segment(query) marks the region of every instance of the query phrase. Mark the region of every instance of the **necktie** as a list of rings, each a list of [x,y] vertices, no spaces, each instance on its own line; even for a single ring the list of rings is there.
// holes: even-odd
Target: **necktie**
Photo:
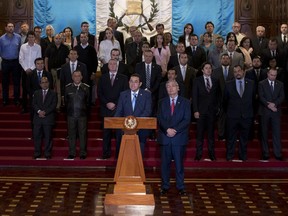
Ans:
[[[259,43],[261,46],[262,42],[262,38],[259,38]]]
[[[272,51],[272,57],[275,57],[275,51]]]
[[[44,103],[47,91],[48,90],[43,90],[43,96],[42,100],[43,98],[43,103]]]
[[[75,70],[75,63],[72,63],[71,72],[72,74]]]
[[[151,81],[150,76],[151,76],[150,73],[150,66],[151,65],[147,64],[146,71],[146,88],[150,89],[150,83]]]
[[[288,42],[287,41],[286,35],[284,35],[284,43]]]
[[[211,88],[210,82],[208,77],[207,79],[206,77],[206,89],[209,93],[210,92]]]
[[[239,81],[239,93],[240,97],[242,97],[244,90],[242,85],[242,81]]]
[[[110,79],[111,83],[111,86],[113,86],[115,78],[115,74],[113,73],[111,73],[111,81]]]
[[[224,79],[227,80],[228,73],[227,66],[225,66],[224,69]]]
[[[229,55],[230,59],[231,61],[233,57],[232,54],[232,53],[231,51]]]
[[[259,69],[256,69],[256,73],[257,79],[259,79],[260,71]]]
[[[133,93],[132,102],[132,108],[134,112],[137,96],[137,94],[135,93]]]
[[[192,52],[194,55],[196,51],[196,47],[194,45],[193,48]]]
[[[183,81],[185,81],[186,71],[186,70],[185,66],[182,66],[182,73]]]
[[[272,94],[273,94],[274,91],[273,82],[272,80],[270,83],[270,86]]]
[[[174,100],[176,99],[172,99],[171,108],[171,115],[173,115],[175,107],[175,101]]]
[[[139,44],[137,43],[136,51],[136,55],[139,56],[140,48],[139,49]]]
[[[41,73],[42,72],[38,71],[38,78],[39,84],[41,81]]]

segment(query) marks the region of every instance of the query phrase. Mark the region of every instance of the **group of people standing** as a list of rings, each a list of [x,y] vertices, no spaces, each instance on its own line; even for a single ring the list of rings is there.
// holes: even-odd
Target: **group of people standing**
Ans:
[[[90,108],[98,97],[100,101],[100,113],[103,121],[105,117],[133,115],[137,117],[157,117],[159,125],[157,140],[161,144],[162,194],[166,194],[170,187],[169,179],[171,161],[174,160],[176,167],[176,185],[180,195],[185,195],[183,161],[189,138],[189,128],[191,121],[196,121],[197,127],[195,161],[201,161],[203,152],[204,135],[207,131],[208,154],[211,161],[216,161],[214,127],[217,120],[218,140],[226,140],[227,152],[226,157],[227,161],[233,161],[237,138],[239,141],[238,160],[247,161],[247,145],[253,134],[253,122],[259,119],[262,160],[269,160],[268,133],[269,124],[272,125],[274,157],[282,161],[280,128],[281,120],[281,105],[285,97],[284,91],[287,87],[287,62],[288,50],[287,39],[288,33],[287,24],[281,25],[281,37],[265,39],[265,27],[257,26],[255,38],[249,38],[240,32],[240,24],[236,21],[232,27],[233,31],[227,34],[226,39],[214,33],[214,24],[210,21],[205,24],[205,33],[199,36],[194,33],[194,26],[190,23],[186,24],[177,44],[173,45],[171,33],[165,31],[163,24],[156,24],[157,34],[150,38],[150,43],[134,25],[129,30],[131,36],[124,41],[123,34],[117,30],[116,19],[110,18],[107,21],[107,28],[99,34],[98,43],[95,35],[89,34],[89,23],[81,22],[81,33],[73,39],[73,30],[68,26],[61,33],[54,35],[54,29],[50,24],[46,28],[47,38],[40,38],[42,29],[38,26],[34,27],[34,31],[30,31],[26,22],[20,35],[15,33],[13,24],[8,22],[5,28],[6,32],[0,39],[0,55],[2,59],[2,70],[3,106],[9,105],[9,76],[12,71],[14,90],[14,105],[20,105],[20,81],[22,77],[22,112],[26,112],[30,105],[33,134],[35,146],[34,159],[41,158],[41,137],[45,136],[45,157],[50,160],[52,148],[52,129],[55,122],[55,111],[61,111],[61,107],[66,107],[69,148],[68,159],[74,159],[76,155],[76,138],[80,140],[80,159],[87,158],[87,124]],[[111,157],[111,141],[113,134],[112,129],[103,129],[103,153],[99,159],[105,160]],[[140,130],[139,134],[142,156],[145,157],[145,143],[148,136],[156,136],[152,131]],[[122,132],[116,130],[116,159],[119,152]],[[101,68],[101,75],[97,84],[96,79],[98,60]]]

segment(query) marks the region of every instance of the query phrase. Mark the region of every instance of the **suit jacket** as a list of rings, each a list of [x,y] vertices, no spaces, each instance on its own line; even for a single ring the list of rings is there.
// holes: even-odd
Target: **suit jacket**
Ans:
[[[151,37],[150,38],[150,47],[154,47],[155,45],[155,41],[157,34]]]
[[[120,44],[122,55],[122,62],[125,62],[125,56],[124,41],[124,37],[122,32],[115,30],[113,30],[114,37],[116,38],[116,39]],[[101,31],[99,35],[99,38],[98,43],[100,44],[101,41],[104,40],[105,35],[105,31]]]
[[[35,91],[33,97],[33,107],[34,113],[33,120],[33,124],[54,125],[55,123],[55,113],[57,102],[57,97],[56,93],[52,90],[49,89],[46,94],[44,102],[43,101],[43,94],[42,89],[39,89]],[[40,118],[37,112],[40,111],[38,110],[45,111],[45,116],[44,118]]]
[[[123,74],[124,75],[128,77],[129,77],[129,70],[127,64],[126,64],[122,62],[117,62],[119,63],[117,73]],[[105,63],[101,69],[101,73],[104,74],[109,73],[108,63],[106,63],[106,65]]]
[[[139,89],[139,90],[136,100],[134,111],[133,110],[132,105],[131,94],[131,90],[129,89],[120,93],[120,95],[117,106],[116,112],[114,116],[117,117],[125,117],[131,115],[135,116],[136,117],[147,117],[151,116],[152,110],[152,104],[151,93],[142,89]]]
[[[204,49],[199,46],[198,45],[194,54],[193,54],[191,45],[190,47],[187,47],[185,51],[190,57],[191,55],[192,61],[192,67],[193,67],[198,70],[201,66],[206,60],[206,53]]]
[[[162,71],[160,66],[154,63],[152,63],[151,71],[150,88],[151,89],[149,89],[152,94],[152,97],[158,95],[158,91],[159,87],[162,77],[161,73]],[[142,83],[141,88],[144,89],[146,88],[146,73],[145,62],[140,62],[142,63],[138,63],[135,68],[135,72],[140,75]]]
[[[125,48],[125,53],[127,49],[127,45],[132,42],[134,42],[133,37],[129,37],[125,39],[125,44],[124,42]],[[142,41],[147,41],[147,38],[146,37],[142,37],[141,41],[144,42]]]
[[[27,90],[30,96],[32,96],[36,90],[41,89],[41,88],[38,77],[37,71],[35,68],[29,76],[28,75],[27,84]],[[53,89],[53,79],[51,73],[43,70],[42,77],[47,77],[49,82],[49,88],[52,89]]]
[[[201,116],[201,114],[209,114],[216,115],[219,110],[219,104],[220,100],[219,93],[219,84],[218,80],[211,76],[212,86],[209,93],[208,91],[207,91],[205,83],[204,78],[205,77],[201,76],[196,78],[195,79],[193,83],[193,98],[192,96],[193,102],[193,112],[199,112]]]
[[[163,98],[159,103],[157,118],[159,127],[157,141],[162,145],[169,145],[169,144],[182,146],[187,145],[188,141],[189,128],[191,119],[191,105],[189,100],[182,97],[178,96],[175,106],[173,116],[171,113],[170,98],[168,97]],[[167,128],[174,128],[177,132],[174,137],[167,137]]]
[[[100,108],[101,116],[104,117],[110,117],[114,116],[116,109],[114,110],[109,110],[105,105],[109,102],[115,103],[117,108],[117,106],[118,100],[121,92],[129,88],[127,76],[123,75],[124,74],[118,73],[116,74],[113,86],[111,86],[110,75],[110,73],[105,73],[99,78],[97,92],[98,92],[98,96],[100,100]]]
[[[253,69],[255,68],[251,69],[247,71],[246,70],[245,78],[249,79],[254,81],[255,89],[256,94],[258,91],[258,83],[263,80],[267,78],[267,72],[265,70],[261,69],[260,70],[259,77],[257,77],[255,69]]]
[[[227,117],[232,118],[253,118],[253,103],[255,99],[254,86],[254,81],[248,79],[244,79],[245,86],[244,88],[244,92],[241,99],[236,87],[236,82],[235,80],[231,80],[227,82],[226,83],[224,95],[224,108],[226,111]]]
[[[276,56],[277,66],[281,67],[285,69],[286,69],[287,62],[286,55],[283,49],[282,49],[278,47],[276,50]],[[262,57],[262,68],[270,67],[269,66],[269,59],[273,56],[271,55],[271,51],[268,47],[266,50],[265,48],[262,52],[261,59]]]
[[[68,62],[61,66],[60,78],[61,94],[63,96],[64,96],[65,90],[66,85],[73,82],[72,78],[72,74],[70,66],[70,62]],[[77,70],[81,71],[82,75],[82,82],[88,84],[89,86],[89,79],[86,65],[83,63],[79,61],[77,61],[77,66],[76,64],[75,70]]]
[[[126,45],[126,56],[127,66],[128,64],[130,74],[136,73],[135,72],[135,70],[136,64],[142,62],[142,51],[141,46],[142,48],[142,42],[140,42],[138,46],[139,46],[139,52],[137,57],[137,44],[136,42],[132,42]]]
[[[254,37],[253,39],[252,37],[252,42],[255,54],[261,56],[262,54],[262,50],[268,48],[269,39],[267,38],[263,38],[259,39],[258,37]],[[261,40],[261,44],[260,42]]]
[[[185,98],[190,99],[192,96],[192,92],[193,80],[195,79],[196,75],[196,69],[187,65],[186,70],[185,81],[183,78],[181,71],[181,66],[179,65],[173,68],[177,71],[177,76],[176,80],[183,83],[185,87]]]
[[[274,85],[274,90],[272,94],[271,89],[268,79],[266,79],[259,82],[259,87],[258,91],[260,103],[259,110],[259,115],[266,115],[271,113],[274,111],[271,111],[267,106],[269,101],[270,102],[275,103],[275,104],[277,108],[277,113],[281,114],[281,105],[285,97],[284,88],[283,84],[281,81],[275,80]]]
[[[276,38],[278,43],[278,47],[285,51],[287,55],[287,53],[288,43],[286,42],[285,44],[284,41],[282,39],[282,34],[278,35]],[[288,37],[287,36],[286,41],[288,41]]]
[[[211,77],[212,77],[218,80],[221,94],[223,96],[224,91],[225,87],[226,80],[225,80],[224,76],[224,72],[222,66],[219,67],[213,70],[212,75],[211,73]],[[227,81],[229,79],[228,75],[227,77]],[[230,66],[228,70],[228,71],[230,70]],[[229,72],[227,73],[229,74]]]

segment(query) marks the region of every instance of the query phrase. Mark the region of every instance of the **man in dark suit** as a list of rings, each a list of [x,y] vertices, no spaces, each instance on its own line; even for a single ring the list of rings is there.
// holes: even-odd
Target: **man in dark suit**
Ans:
[[[119,61],[120,51],[119,49],[115,48],[113,49],[112,49],[110,53],[111,59],[113,59],[117,61],[117,73],[122,74],[128,77],[129,77],[129,70],[128,65],[124,63]],[[102,75],[106,73],[109,73],[108,63],[106,63],[106,65],[105,63],[101,69],[101,71]]]
[[[55,92],[49,88],[49,82],[48,78],[43,76],[40,82],[41,89],[35,91],[33,98],[33,106],[34,114],[33,121],[34,129],[33,127],[34,147],[34,159],[37,159],[41,157],[41,145],[43,134],[45,139],[44,141],[45,143],[44,154],[47,159],[51,159],[52,143],[52,129],[55,122],[55,113],[57,102],[57,96]]]
[[[164,34],[164,24],[160,23],[159,22],[156,26],[156,30],[157,34],[151,37],[150,38],[150,47],[154,47],[155,45],[155,41],[158,34]]]
[[[60,78],[60,82],[62,99],[63,101],[64,99],[66,85],[73,82],[72,77],[73,72],[77,70],[81,72],[82,76],[83,77],[81,82],[86,83],[88,86],[88,77],[87,68],[85,64],[77,60],[78,59],[78,55],[77,50],[71,49],[69,52],[68,59],[69,57],[69,62],[66,63],[61,66]]]
[[[159,126],[158,132],[158,136],[157,140],[161,146],[161,173],[162,183],[160,191],[161,195],[165,195],[170,188],[170,168],[171,162],[174,158],[174,160],[176,171],[176,187],[178,190],[180,195],[184,195],[186,194],[184,182],[184,169],[183,162],[188,141],[188,138],[191,114],[191,108],[190,101],[178,95],[179,88],[176,80],[170,80],[166,82],[166,86],[169,97],[166,97],[159,102],[159,106],[158,113],[157,117]]]
[[[255,98],[254,89],[254,81],[244,78],[245,74],[244,70],[239,64],[234,67],[234,75],[235,79],[230,81],[226,82],[226,86],[224,94],[224,101],[227,118],[227,152],[226,157],[227,161],[233,160],[236,143],[237,137],[237,133],[239,133],[239,138],[240,142],[239,147],[239,160],[243,161],[247,161],[247,145],[249,138],[249,133],[252,125],[254,113],[253,112],[253,102]]]
[[[152,110],[152,104],[151,93],[140,88],[142,84],[139,74],[132,74],[129,81],[129,85],[130,89],[121,92],[118,102],[116,110],[115,117],[125,117],[131,115],[137,117],[147,117],[151,116]],[[148,130],[139,130],[138,132],[142,157],[144,157],[144,154],[146,139],[148,135]],[[122,133],[118,134],[119,138],[117,139],[116,148],[116,158],[119,152]]]
[[[214,131],[214,122],[218,111],[219,103],[219,82],[215,78],[211,77],[212,71],[212,65],[207,62],[203,63],[202,67],[203,76],[198,77],[194,79],[193,86],[193,109],[194,117],[197,121],[197,130],[196,151],[195,160],[197,161],[201,160],[203,150],[204,134],[205,130],[207,130],[208,144],[208,154],[211,161],[216,160],[214,148],[215,144]]]
[[[81,23],[81,33],[83,33],[87,34],[88,38],[88,42],[93,48],[94,46],[95,51],[99,50],[98,49],[98,45],[96,36],[92,34],[90,34],[89,29],[89,23],[85,21]],[[74,39],[73,44],[74,47],[80,44],[81,43],[80,36],[81,38],[81,34],[77,35]],[[100,45],[100,42],[99,43]]]
[[[98,85],[98,96],[100,100],[100,113],[104,122],[104,117],[112,117],[115,115],[116,109],[118,102],[119,97],[121,92],[128,89],[128,80],[127,76],[117,72],[117,60],[111,58],[108,63],[109,73],[102,74],[99,80]],[[103,154],[100,159],[106,160],[111,157],[111,147],[112,129],[103,129]]]
[[[260,101],[259,114],[261,117],[261,135],[262,157],[263,160],[269,160],[268,133],[269,124],[271,123],[272,132],[273,140],[272,138],[273,144],[273,149],[274,155],[276,159],[281,161],[283,160],[281,150],[282,152],[281,141],[281,104],[285,97],[283,83],[280,81],[276,80],[277,74],[277,70],[270,69],[267,74],[268,78],[264,80],[259,83],[259,99]]]
[[[191,102],[192,98],[192,92],[193,80],[195,79],[196,75],[196,69],[188,65],[188,55],[185,53],[180,53],[179,58],[179,62],[180,64],[174,68],[177,72],[177,81],[181,82],[184,84],[185,88],[185,98],[189,99]]]
[[[280,28],[281,34],[278,36],[276,38],[278,42],[278,47],[284,50],[287,55],[288,41],[288,25],[284,23],[283,23]]]
[[[129,32],[131,36],[131,37],[126,38],[125,41],[125,53],[127,49],[127,45],[132,42],[135,41],[134,36],[135,38],[135,33],[138,31],[136,26],[130,26],[129,28]],[[143,41],[147,41],[147,38],[142,36],[141,39]]]
[[[142,82],[141,88],[146,90],[147,91],[151,92],[152,98],[152,116],[156,116],[157,104],[157,99],[159,86],[162,78],[161,74],[162,72],[161,66],[157,64],[152,62],[153,57],[153,53],[151,50],[147,50],[144,54],[145,61],[137,64],[135,68],[135,72],[139,74],[141,78]]]
[[[185,51],[190,57],[191,55],[192,61],[192,67],[198,70],[201,66],[206,60],[206,53],[202,47],[198,46],[198,36],[195,34],[191,34],[190,36],[189,34],[190,47],[187,47]],[[201,69],[200,70],[201,72]]]
[[[34,62],[35,64],[35,68],[32,72],[28,77],[27,84],[27,89],[29,96],[31,99],[35,91],[41,89],[41,85],[40,85],[42,76],[43,77],[47,77],[48,79],[49,85],[49,89],[53,89],[53,79],[51,73],[44,70],[44,59],[42,58],[36,58]]]
[[[120,44],[121,51],[122,55],[122,62],[125,62],[125,56],[124,41],[124,37],[122,32],[118,31],[117,30],[117,20],[114,18],[109,18],[107,21],[107,27],[109,27],[113,29],[113,32],[114,36]],[[105,35],[105,31],[101,31],[99,35],[99,45],[103,39],[104,40]]]
[[[218,80],[219,84],[220,92],[221,97],[219,99],[220,101],[219,106],[219,110],[217,123],[218,129],[218,140],[225,141],[226,137],[226,113],[224,112],[223,105],[223,98],[226,80],[227,82],[229,78],[228,77],[229,71],[231,70],[230,63],[230,59],[228,54],[226,53],[222,53],[220,58],[221,66],[215,69],[212,74],[211,77],[212,77]]]
[[[136,64],[142,62],[142,48],[141,50],[142,44],[142,33],[138,30],[136,30],[134,34],[134,40],[128,44],[126,46],[126,56],[127,64],[129,68],[129,73],[131,74],[135,73],[135,70]]]
[[[265,37],[265,27],[261,26],[257,26],[256,29],[256,37],[254,37],[252,38],[252,42],[255,54],[261,56],[262,52],[262,50],[267,48],[268,46],[269,39]]]
[[[261,60],[262,58],[262,67],[264,68],[269,67],[269,61],[271,58],[275,58],[277,62],[277,66],[283,68],[285,71],[286,69],[287,63],[286,54],[282,48],[278,47],[278,42],[276,38],[272,38],[269,40],[268,47],[262,51]]]

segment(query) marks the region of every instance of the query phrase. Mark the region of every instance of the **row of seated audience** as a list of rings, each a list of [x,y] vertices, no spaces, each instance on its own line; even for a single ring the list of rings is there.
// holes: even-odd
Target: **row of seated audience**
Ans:
[[[151,94],[151,116],[157,116],[157,109],[159,101],[169,95],[165,84],[167,80],[176,80],[179,90],[178,95],[191,101],[191,111],[193,118],[197,123],[197,135],[195,160],[201,160],[203,147],[204,131],[208,131],[208,148],[210,160],[216,160],[214,149],[214,121],[218,119],[218,140],[227,140],[227,151],[226,160],[233,160],[237,131],[240,132],[240,138],[239,159],[243,161],[247,160],[247,143],[251,134],[251,127],[256,115],[260,113],[262,160],[269,160],[267,130],[270,120],[273,127],[273,141],[274,155],[277,160],[282,160],[280,129],[280,112],[281,104],[284,98],[284,89],[288,87],[287,68],[287,56],[288,52],[287,39],[288,32],[287,24],[281,25],[281,35],[275,38],[265,39],[265,28],[261,26],[256,27],[256,37],[250,38],[240,32],[240,24],[236,21],[232,27],[233,31],[227,34],[226,39],[214,33],[214,24],[210,21],[205,24],[206,32],[200,37],[194,33],[193,25],[189,23],[184,26],[184,31],[175,47],[173,43],[171,33],[164,33],[164,25],[159,23],[156,27],[157,35],[150,38],[150,43],[134,25],[130,29],[131,37],[124,42],[123,34],[117,30],[116,19],[108,18],[106,31],[100,32],[98,43],[95,35],[89,34],[89,25],[86,21],[81,24],[81,33],[73,39],[73,30],[69,26],[61,33],[54,35],[52,25],[47,25],[46,30],[47,38],[40,38],[42,29],[38,26],[34,27],[34,31],[28,31],[29,27],[25,22],[20,35],[15,33],[13,23],[7,23],[5,28],[6,32],[0,39],[0,55],[2,59],[2,70],[3,106],[9,105],[9,78],[12,71],[14,91],[14,105],[20,105],[20,80],[22,80],[22,113],[27,112],[30,98],[31,113],[33,128],[46,123],[35,119],[36,114],[42,121],[46,114],[42,112],[44,101],[46,93],[42,95],[43,103],[41,109],[36,107],[32,99],[35,92],[39,90],[54,89],[57,95],[55,108],[60,111],[61,106],[66,106],[68,119],[69,153],[68,159],[74,159],[76,155],[75,146],[76,132],[78,132],[81,146],[80,158],[85,160],[87,153],[86,147],[87,133],[87,116],[90,105],[95,103],[96,97],[100,99],[100,111],[102,117],[111,117],[115,115],[120,94],[129,88],[132,74],[137,73],[139,77],[140,87]],[[103,154],[101,159],[111,158],[111,143],[112,131],[104,128],[103,139]],[[46,158],[51,158],[51,136],[47,143]],[[101,68],[101,76],[96,86],[96,79],[98,60]],[[118,153],[121,137],[121,133],[117,133],[117,151]],[[39,127],[33,132],[39,143]],[[42,153],[35,149],[35,158],[39,158]],[[144,155],[144,141],[141,151]],[[150,133],[145,132],[144,140]],[[12,45],[8,46],[9,40],[13,41]]]

